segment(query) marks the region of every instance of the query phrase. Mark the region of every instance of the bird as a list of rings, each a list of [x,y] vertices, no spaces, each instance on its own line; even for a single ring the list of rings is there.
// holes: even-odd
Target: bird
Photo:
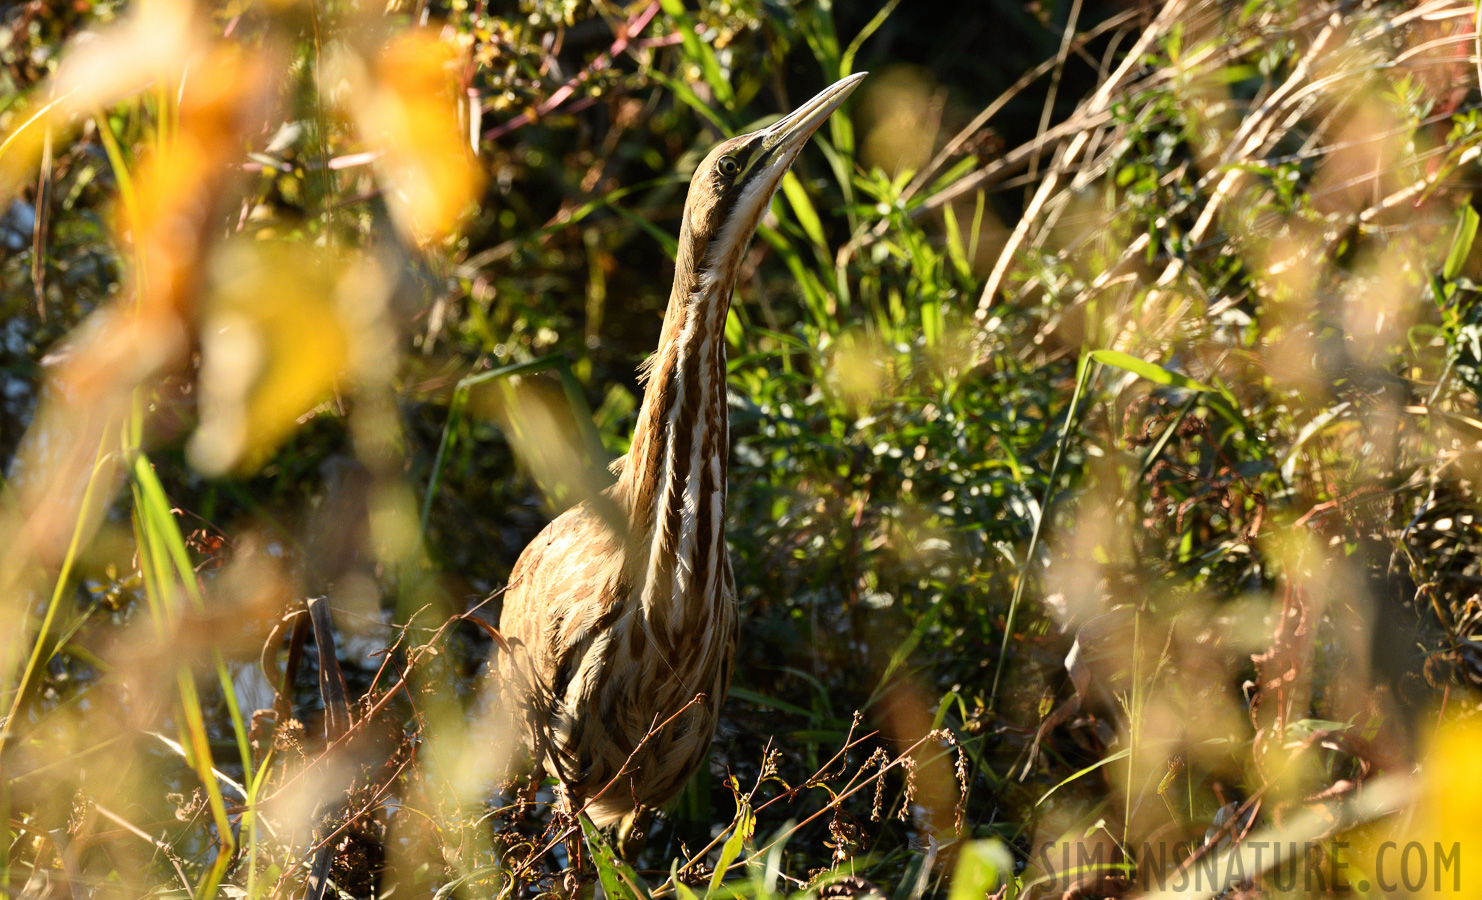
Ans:
[[[598,829],[616,829],[621,852],[627,836],[638,838],[647,816],[677,795],[694,772],[705,762],[733,671],[738,638],[738,606],[724,530],[728,459],[725,324],[744,254],[774,194],[806,143],[868,73],[855,73],[836,82],[773,125],[718,143],[700,163],[691,179],[682,215],[673,282],[657,349],[638,369],[644,392],[629,450],[613,464],[614,484],[555,518],[525,547],[512,570],[500,617],[499,693],[534,763],[557,780],[558,803],[569,813],[584,813]]]

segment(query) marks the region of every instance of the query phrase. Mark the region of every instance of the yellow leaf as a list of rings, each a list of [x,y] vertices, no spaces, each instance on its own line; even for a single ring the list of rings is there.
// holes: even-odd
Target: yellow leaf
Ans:
[[[376,55],[367,69],[354,57],[340,56],[336,69],[351,88],[345,96],[362,139],[382,152],[377,165],[386,191],[386,200],[397,225],[407,239],[419,245],[444,240],[452,234],[472,202],[478,199],[484,178],[471,150],[466,128],[459,122],[457,76],[461,60],[456,48],[425,31],[409,31],[398,36]]]
[[[217,255],[213,265],[214,288],[206,308],[201,334],[200,424],[188,447],[191,461],[200,470],[210,475],[257,464],[287,437],[306,413],[330,396],[349,359],[351,341],[336,305],[336,288],[343,266],[329,254],[298,244],[252,244],[244,242],[226,245]]]

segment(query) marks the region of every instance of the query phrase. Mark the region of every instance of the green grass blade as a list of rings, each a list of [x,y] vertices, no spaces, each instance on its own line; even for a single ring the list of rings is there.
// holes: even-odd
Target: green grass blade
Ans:
[[[449,414],[443,428],[420,514],[419,529],[421,536],[425,540],[431,513],[432,502],[440,483],[447,454],[453,445],[455,430],[462,420],[469,392],[472,388],[494,380],[520,375],[540,373],[566,363],[564,358],[553,356],[508,365],[461,379],[455,387],[449,406]]]
[[[669,886],[673,888],[674,893],[678,900],[699,900],[699,896],[685,883],[681,879],[679,875],[679,859],[671,861]]]
[[[1463,204],[1459,212],[1457,223],[1443,268],[1443,277],[1447,282],[1455,279],[1461,272],[1470,254],[1476,235],[1479,219],[1478,214],[1470,204]]]
[[[731,126],[713,109],[711,105],[700,99],[690,86],[661,72],[654,71],[652,76],[656,82],[672,92],[679,100],[709,121],[721,133],[729,137],[733,132]]]
[[[812,712],[795,704],[767,696],[751,690],[732,685],[727,695],[744,702],[775,709],[807,718],[813,716]]]
[[[1131,752],[1129,748],[1103,758],[1069,776],[1049,789],[1036,800],[1035,806],[1039,806],[1048,798],[1062,787],[1073,782],[1102,767],[1128,757]]]
[[[808,238],[819,251],[826,256],[828,247],[821,221],[803,185],[794,172],[788,170],[782,181],[782,191],[793,211],[794,216]]]
[[[1126,371],[1158,384],[1202,392],[1215,392],[1214,388],[1186,376],[1173,372],[1158,365],[1119,351],[1103,349],[1091,352],[1091,357],[1098,362]]]
[[[838,77],[843,78],[853,73],[853,67],[855,56],[865,41],[869,39],[884,23],[899,5],[900,0],[891,0],[866,24],[850,43],[840,58]]]
[[[637,226],[647,234],[662,247],[671,261],[677,258],[678,250],[678,240],[666,230],[656,225],[634,212],[616,204],[610,204],[609,208],[625,219]]]
[[[1021,601],[1049,509],[1054,498],[1057,477],[1064,452],[1077,419],[1080,400],[1088,382],[1095,362],[1091,354],[1083,352],[1079,362],[1077,382],[1069,405],[1048,476],[1043,500],[1034,524],[1030,541],[1021,564],[1006,618],[999,656],[987,704],[989,710],[995,709],[1018,608]]]
[[[51,595],[25,666],[15,686],[11,705],[0,731],[0,751],[10,736],[12,723],[16,723],[20,705],[37,670],[46,640],[59,609],[76,560],[94,501],[100,473],[105,468],[106,448],[114,437],[106,431],[98,446],[79,509],[78,516]]]
[[[866,708],[873,705],[883,693],[893,675],[908,660],[910,655],[924,638],[929,630],[933,627],[943,611],[943,603],[932,603],[926,614],[919,619],[905,638],[896,644],[871,696],[865,704]]]

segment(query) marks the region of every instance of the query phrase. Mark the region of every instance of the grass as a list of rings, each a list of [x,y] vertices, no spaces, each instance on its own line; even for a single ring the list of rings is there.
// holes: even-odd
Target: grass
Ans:
[[[873,885],[885,897],[1081,896],[1384,896],[1466,892],[1475,886],[1479,604],[1477,212],[1477,13],[1472,5],[1172,1],[1146,12],[1067,2],[966,8],[950,34],[910,4],[531,4],[515,17],[465,3],[393,3],[384,14],[324,0],[249,7],[189,3],[24,5],[0,14],[0,453],[0,889],[23,896],[460,896],[811,897]],[[655,343],[687,171],[704,152],[846,73],[872,74],[796,165],[750,251],[727,330],[733,444],[727,520],[745,638],[710,764],[659,821],[632,867],[597,833],[553,814],[550,788],[519,774],[508,725],[479,692],[508,567],[551,514],[604,485],[606,459],[625,451],[641,390],[633,372]],[[1398,849],[1432,862],[1423,885],[1409,883]]]

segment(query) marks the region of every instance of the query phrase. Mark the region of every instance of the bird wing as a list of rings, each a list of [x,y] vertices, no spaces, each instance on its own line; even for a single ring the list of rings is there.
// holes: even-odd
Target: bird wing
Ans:
[[[526,547],[514,566],[500,621],[500,631],[512,647],[514,657],[500,667],[502,671],[527,681],[528,696],[549,699],[549,692],[560,681],[577,648],[617,610],[625,589],[623,542],[604,519],[585,502],[557,517]]]

